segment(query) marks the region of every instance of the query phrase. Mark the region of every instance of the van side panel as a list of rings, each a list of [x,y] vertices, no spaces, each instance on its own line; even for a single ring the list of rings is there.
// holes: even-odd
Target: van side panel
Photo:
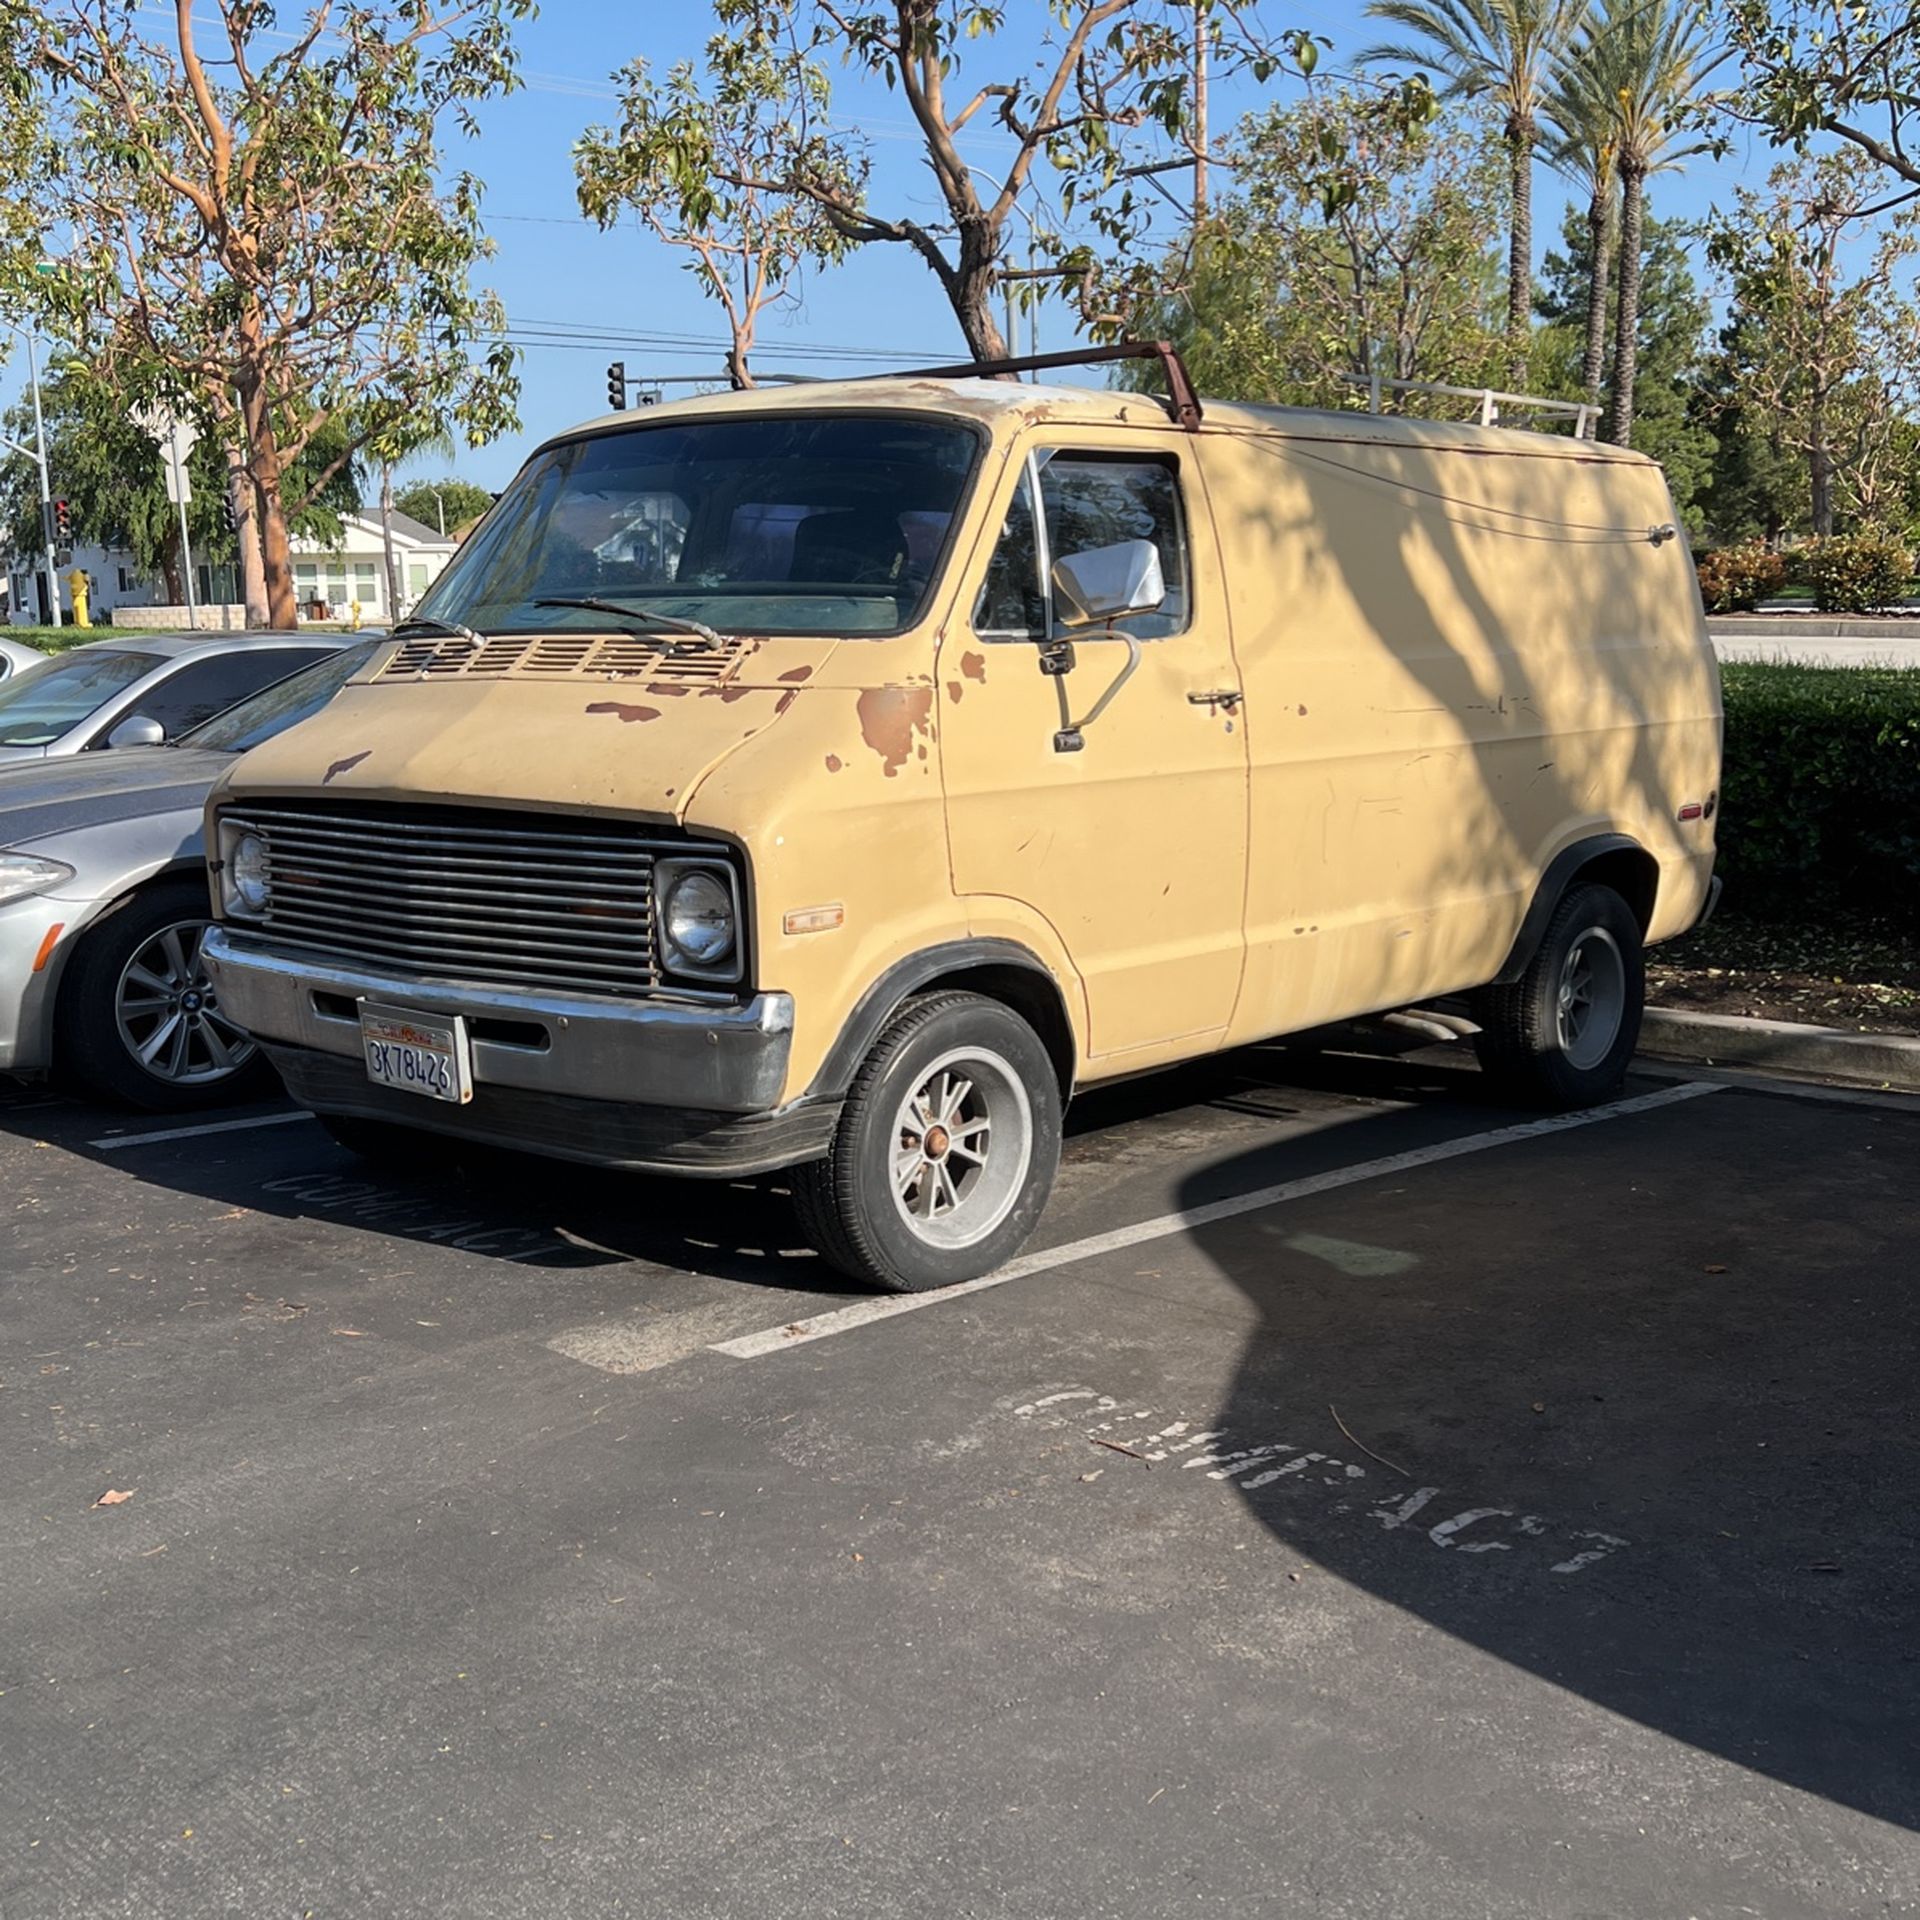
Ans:
[[[1712,859],[1711,819],[1681,824],[1678,811],[1719,788],[1719,685],[1685,541],[1648,535],[1674,518],[1663,478],[1652,463],[1604,449],[1477,450],[1332,438],[1301,432],[1202,434],[1200,446],[1228,565],[1235,645],[1246,679],[1251,792],[1248,973],[1231,1041],[1243,1041],[1480,986],[1501,968],[1544,871],[1560,850],[1593,833],[1623,833],[1652,854],[1661,869],[1650,935],[1661,938],[1692,925],[1704,903]]]

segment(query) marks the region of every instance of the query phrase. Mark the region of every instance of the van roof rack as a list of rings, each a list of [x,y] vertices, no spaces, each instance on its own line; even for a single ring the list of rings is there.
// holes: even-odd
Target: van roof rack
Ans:
[[[988,377],[1133,360],[1150,360],[1159,362],[1167,388],[1166,403],[1173,419],[1188,430],[1199,428],[1203,408],[1176,346],[1168,340],[1125,341],[1062,352],[909,369],[878,377],[899,378],[945,378]]]

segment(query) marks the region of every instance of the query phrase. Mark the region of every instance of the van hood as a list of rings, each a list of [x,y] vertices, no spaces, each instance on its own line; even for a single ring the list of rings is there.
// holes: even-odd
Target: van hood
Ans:
[[[675,678],[652,675],[429,674],[397,678],[377,667],[370,679],[350,685],[320,714],[244,756],[226,789],[233,795],[310,793],[321,787],[344,798],[422,802],[444,800],[540,810],[681,818],[694,788],[723,759],[773,723],[800,697],[838,643],[826,640],[772,642],[737,661],[725,678]]]

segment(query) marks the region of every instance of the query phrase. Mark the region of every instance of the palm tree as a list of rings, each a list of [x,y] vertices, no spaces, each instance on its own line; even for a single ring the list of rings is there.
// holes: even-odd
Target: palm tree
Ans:
[[[1581,385],[1588,399],[1598,401],[1606,369],[1607,300],[1614,235],[1616,105],[1597,70],[1591,24],[1564,59],[1543,109],[1556,137],[1548,148],[1549,163],[1587,193],[1588,275]]]
[[[1603,437],[1622,446],[1630,442],[1634,412],[1645,181],[1653,174],[1677,167],[1690,155],[1706,150],[1706,140],[1678,146],[1685,109],[1712,64],[1710,20],[1703,0],[1604,0],[1604,10],[1592,27],[1580,52],[1592,70],[1586,84],[1596,99],[1610,102],[1614,160],[1620,184],[1621,208],[1613,370]]]
[[[1366,13],[1400,28],[1408,39],[1367,49],[1360,60],[1433,69],[1439,77],[1441,98],[1486,99],[1497,109],[1512,168],[1507,328],[1509,383],[1517,388],[1525,379],[1532,291],[1532,168],[1546,92],[1556,67],[1588,17],[1592,0],[1370,0]]]

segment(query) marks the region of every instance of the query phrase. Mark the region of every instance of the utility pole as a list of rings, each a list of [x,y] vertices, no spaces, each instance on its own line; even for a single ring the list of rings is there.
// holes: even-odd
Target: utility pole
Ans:
[[[13,327],[27,342],[34,425],[34,444],[29,448],[0,433],[0,446],[34,461],[37,473],[45,545],[43,551],[44,578],[49,622],[57,627],[61,619],[59,591],[51,529],[53,515],[35,337],[25,327]]]

